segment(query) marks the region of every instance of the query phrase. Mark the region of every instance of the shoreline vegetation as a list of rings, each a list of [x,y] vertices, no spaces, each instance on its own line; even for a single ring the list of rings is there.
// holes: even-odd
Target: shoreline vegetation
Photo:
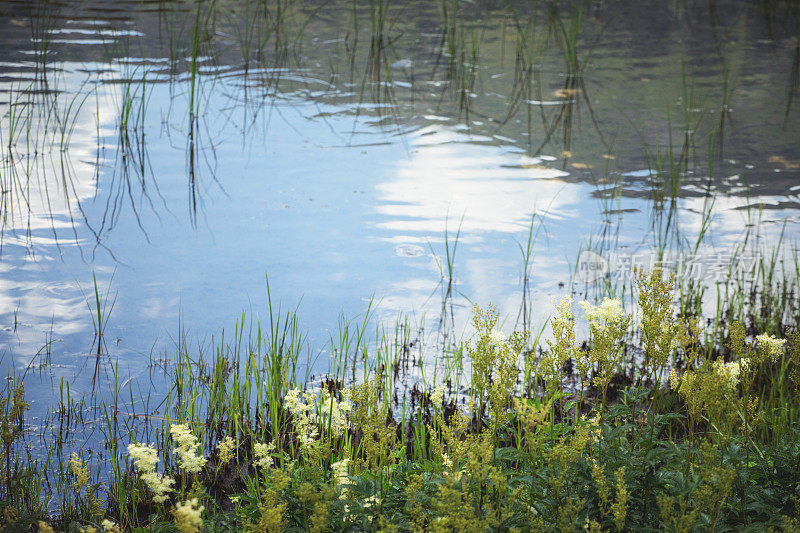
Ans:
[[[223,162],[233,159],[213,133],[234,131],[248,151],[283,103],[313,102],[316,120],[353,116],[351,140],[361,122],[394,135],[441,123],[525,156],[508,168],[570,172],[570,179],[592,187],[601,227],[582,247],[601,258],[647,249],[659,265],[674,257],[676,276],[657,269],[625,279],[604,275],[578,293],[573,279],[544,324],[533,323],[534,243],[544,220],[534,212],[522,252],[522,305],[513,330],[490,303],[474,306],[471,334],[459,338],[455,331],[455,257],[461,231],[444,235],[444,253],[429,246],[441,277],[441,312],[433,344],[406,317],[372,331],[372,303],[359,321],[341,320],[331,337],[328,373],[312,376],[310,347],[295,311],[274,310],[267,283],[269,321],[246,327],[244,314],[232,334],[195,346],[181,328],[174,347],[132,377],[110,358],[105,336],[116,298],[94,275],[86,298],[95,336],[88,360],[111,370],[100,392],[83,393],[53,379],[56,401],[44,407],[31,375],[50,364],[54,330],[23,372],[12,359],[0,400],[0,533],[371,531],[800,532],[800,257],[790,220],[782,217],[798,161],[791,140],[800,86],[800,9],[797,2],[677,3],[657,17],[649,9],[619,28],[603,2],[465,2],[442,0],[430,3],[199,0],[187,3],[147,2],[119,18],[101,4],[103,26],[92,3],[9,3],[9,71],[0,88],[0,253],[31,253],[74,244],[79,254],[101,252],[117,263],[109,236],[134,223],[147,241],[147,219],[187,199],[186,225],[198,226]],[[165,140],[185,159],[178,189],[158,171]],[[633,42],[652,48],[651,20],[674,27],[658,46],[673,48],[668,57],[637,56]],[[714,234],[715,212],[743,214],[743,239]],[[622,238],[622,215],[642,209],[644,240]],[[682,266],[718,258],[719,276],[707,284]],[[618,91],[638,108],[606,103]],[[612,82],[628,68],[635,76]],[[244,247],[231,257],[252,257]]]
[[[368,354],[360,331],[354,354],[364,353],[359,369],[342,351],[324,380],[298,382],[297,367],[302,335],[292,314],[270,314],[269,327],[248,342],[241,328],[232,343],[220,345],[211,356],[193,353],[180,341],[175,359],[164,366],[171,384],[161,404],[163,416],[125,413],[120,408],[118,375],[113,402],[101,402],[103,453],[69,450],[62,430],[77,423],[79,407],[68,395],[50,424],[62,426],[42,457],[32,460],[23,375],[11,376],[0,400],[3,451],[0,502],[3,531],[75,532],[154,531],[602,531],[800,531],[800,401],[800,332],[784,327],[776,334],[755,331],[736,320],[726,327],[723,343],[706,345],[702,319],[677,312],[677,278],[657,269],[635,275],[635,314],[618,299],[605,297],[598,306],[566,296],[557,302],[541,347],[525,331],[503,332],[494,306],[473,307],[474,334],[450,353],[438,379],[415,385],[408,396],[399,377],[411,356],[408,335],[378,342],[377,354]],[[589,325],[590,339],[577,338],[575,313]]]

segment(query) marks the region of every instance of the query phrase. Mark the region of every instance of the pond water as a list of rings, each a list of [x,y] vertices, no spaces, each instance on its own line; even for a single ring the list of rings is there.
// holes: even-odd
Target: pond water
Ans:
[[[695,278],[713,289],[734,262],[753,250],[773,250],[793,270],[800,225],[800,9],[795,1],[552,3],[485,1],[389,1],[149,2],[3,2],[0,6],[0,153],[2,160],[0,319],[5,366],[22,370],[35,356],[49,363],[33,398],[44,403],[65,378],[78,395],[108,386],[110,362],[119,362],[120,374],[148,384],[150,361],[172,350],[180,328],[195,343],[217,338],[247,311],[246,322],[267,316],[267,278],[273,305],[296,310],[316,360],[313,372],[324,372],[340,315],[354,319],[371,306],[377,324],[404,314],[434,333],[448,281],[453,280],[448,319],[456,333],[464,331],[471,303],[495,303],[509,330],[522,320],[538,329],[550,313],[550,300],[571,291],[593,296],[630,285],[631,265],[648,266],[661,252],[668,263],[690,258]],[[101,302],[103,379],[97,381],[95,277]],[[598,278],[586,270],[586,257],[595,257],[611,275]],[[535,237],[527,270],[523,257],[531,230]],[[705,310],[713,313],[714,295],[706,297]]]

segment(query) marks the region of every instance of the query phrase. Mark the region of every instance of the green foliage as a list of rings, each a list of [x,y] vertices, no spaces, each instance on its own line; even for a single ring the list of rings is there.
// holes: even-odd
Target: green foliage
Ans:
[[[123,474],[109,494],[128,493],[126,504],[99,502],[100,486],[78,454],[63,467],[61,517],[42,523],[38,495],[24,479],[42,474],[11,467],[24,435],[25,397],[21,384],[10,387],[0,401],[5,465],[2,508],[3,531],[114,531],[247,531],[543,531],[796,531],[800,514],[800,428],[797,424],[800,335],[750,337],[740,323],[730,325],[725,355],[698,345],[702,333],[694,322],[675,315],[671,306],[674,281],[657,272],[637,275],[642,347],[641,374],[621,387],[615,384],[624,370],[633,367],[631,317],[617,300],[607,298],[598,306],[582,302],[592,338],[587,350],[578,347],[572,298],[557,301],[548,352],[527,353],[524,333],[502,334],[494,307],[474,307],[474,338],[462,348],[471,362],[471,389],[462,409],[440,387],[423,395],[419,407],[397,416],[381,370],[348,388],[334,380],[299,391],[285,369],[292,367],[298,335],[274,326],[264,355],[248,359],[269,377],[255,384],[261,390],[246,398],[237,393],[246,385],[224,356],[216,356],[210,369],[180,353],[186,372],[175,376],[181,400],[172,404],[175,421],[164,424],[163,449],[136,444],[115,468]],[[535,369],[541,388],[523,396],[517,383],[520,365]],[[157,503],[151,489],[169,477],[175,475],[175,482]],[[244,411],[254,397],[259,415]],[[662,386],[662,377],[669,368],[669,387]]]

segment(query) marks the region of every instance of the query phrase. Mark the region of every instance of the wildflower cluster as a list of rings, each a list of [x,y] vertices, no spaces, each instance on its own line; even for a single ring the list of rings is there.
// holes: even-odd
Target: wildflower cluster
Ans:
[[[549,341],[550,350],[542,356],[539,367],[539,374],[545,382],[550,395],[560,391],[564,377],[564,367],[567,361],[575,357],[575,337],[573,313],[572,314],[573,298],[566,296],[559,301],[553,300],[552,302],[558,314],[550,319],[550,324],[553,331],[553,340]],[[587,375],[589,368],[584,358],[578,358],[578,368],[582,378]]]
[[[343,389],[341,393],[342,399],[340,400],[326,388],[322,389],[320,398],[313,394],[301,391],[295,388],[288,391],[284,397],[284,406],[292,414],[292,423],[303,448],[307,450],[316,442],[320,434],[320,428],[324,431],[326,437],[338,438],[348,429],[348,417],[353,407],[350,397],[350,389]]]
[[[297,388],[288,391],[284,397],[284,407],[291,413],[293,426],[303,447],[307,449],[312,446],[319,434],[316,424],[316,414],[313,409],[313,397],[307,393],[301,393]]]
[[[95,517],[103,516],[104,508],[97,494],[98,484],[89,485],[90,476],[88,467],[80,456],[75,451],[69,461],[70,472],[73,479],[73,486],[79,499],[84,488],[83,498],[84,506],[90,516]]]
[[[255,458],[254,465],[262,469],[266,469],[272,467],[274,463],[273,457],[270,455],[275,449],[274,441],[269,443],[254,443],[254,456]]]
[[[159,460],[157,452],[153,444],[149,445],[142,445],[133,443],[128,445],[128,452],[137,469],[141,472],[149,472],[154,471]]]
[[[534,437],[539,429],[544,425],[552,407],[554,400],[551,399],[547,404],[536,399],[514,398],[514,411],[521,430],[524,435],[528,436],[527,442],[530,444],[536,442]]]
[[[351,461],[347,458],[343,459],[343,460],[336,462],[331,465],[332,474],[332,478],[335,485],[339,485],[343,484],[348,483],[348,467]]]
[[[435,388],[431,394],[431,400],[432,406],[436,409],[441,408],[444,398],[444,387],[445,386],[441,385]]]
[[[102,528],[105,533],[121,533],[121,529],[118,524],[108,519],[104,519],[101,523]]]
[[[82,488],[87,486],[89,479],[88,467],[84,463],[83,461],[77,453],[73,453],[73,454],[69,461],[70,468],[73,478],[73,486],[78,493]]]
[[[505,410],[508,406],[518,373],[518,365],[526,340],[526,336],[516,331],[508,338],[496,328],[499,317],[491,303],[484,309],[474,306],[473,325],[477,333],[477,340],[466,347],[472,361],[472,409],[482,410],[488,395],[488,402],[495,425],[503,423],[507,417]]]
[[[673,319],[673,313],[671,305],[672,293],[672,288],[675,282],[675,277],[674,273],[665,279],[660,269],[655,269],[648,274],[640,270],[636,270],[636,282],[639,294],[638,301],[641,312],[641,319],[640,328],[642,332],[646,360],[645,365],[651,372],[651,378],[653,382],[660,382],[663,370],[667,364],[671,353],[679,345],[679,323]]]
[[[627,504],[629,496],[625,481],[625,477],[626,467],[619,467],[615,473],[615,481],[616,497],[612,500],[612,486],[603,466],[596,459],[591,459],[591,474],[597,488],[601,520],[605,520],[608,516],[612,517],[616,531],[623,531],[627,512]],[[590,530],[594,524],[601,525],[596,521],[591,521],[587,518]],[[595,528],[602,531],[602,528]]]
[[[397,459],[401,444],[397,441],[395,429],[392,425],[387,423],[389,419],[389,404],[385,395],[381,398],[382,377],[380,373],[376,373],[372,379],[354,388],[351,394],[353,403],[351,414],[351,423],[354,428],[358,428],[364,434],[359,443],[359,452],[354,459],[356,468],[376,469],[394,463]]]
[[[489,391],[489,399],[492,415],[497,425],[502,423],[509,417],[504,411],[508,405],[515,386],[518,373],[518,367],[523,341],[520,336],[513,336],[507,340],[503,340],[500,344],[495,345],[493,369],[491,377],[492,385]]]
[[[77,533],[122,533],[122,530],[119,525],[112,521],[107,519],[103,519],[100,525],[101,529],[96,528],[94,525],[89,525],[77,528]],[[38,533],[55,533],[55,530],[51,526],[41,520],[38,524]],[[72,532],[72,529],[68,530]]]
[[[769,357],[773,363],[778,361],[783,356],[786,339],[779,339],[767,334],[761,334],[756,337],[760,348],[765,357]]]
[[[718,429],[728,432],[732,430],[739,417],[736,407],[742,399],[746,402],[747,385],[752,379],[752,362],[746,358],[726,363],[721,357],[713,361],[707,360],[698,368],[688,370],[680,376],[673,369],[670,373],[670,387],[677,391],[685,403],[691,419],[695,422],[704,414]]]
[[[631,316],[625,313],[619,299],[604,298],[601,305],[597,307],[584,300],[579,304],[584,310],[592,335],[592,347],[588,355],[588,365],[598,364],[597,371],[593,379],[595,383],[601,390],[601,402],[605,405],[606,392],[612,376],[618,369],[623,351],[622,343],[631,320]]]
[[[502,347],[506,342],[506,338],[505,334],[501,331],[494,329],[493,328],[489,334],[489,342],[496,347]]]
[[[605,297],[600,306],[596,307],[586,300],[581,301],[580,305],[585,311],[587,320],[594,331],[598,331],[611,328],[627,322],[625,313],[623,309],[619,298],[610,299]]]
[[[731,390],[735,390],[739,384],[740,372],[744,370],[746,372],[749,366],[749,362],[747,359],[725,363],[723,359],[716,359],[713,364],[713,371],[716,376],[724,386]]]
[[[141,478],[153,494],[153,501],[156,503],[164,503],[168,498],[168,493],[172,491],[172,486],[175,481],[170,476],[158,474],[155,469],[158,462],[158,457],[154,445],[142,445],[133,443],[128,445],[128,452],[134,464],[138,470]]]
[[[170,427],[170,433],[175,444],[175,454],[177,454],[180,460],[179,466],[186,472],[192,474],[197,474],[202,470],[208,460],[205,457],[198,453],[199,445],[198,439],[192,432],[188,424],[176,425]]]
[[[322,398],[319,404],[319,408],[323,428],[330,428],[331,436],[336,438],[342,435],[348,427],[348,416],[352,408],[352,404],[350,400],[350,389],[342,389],[343,400],[339,401],[327,389],[323,389]]]

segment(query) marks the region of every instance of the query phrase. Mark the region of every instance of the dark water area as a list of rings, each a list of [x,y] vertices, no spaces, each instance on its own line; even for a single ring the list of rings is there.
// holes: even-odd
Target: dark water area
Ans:
[[[712,316],[727,273],[770,253],[784,271],[797,273],[796,243],[800,228],[800,9],[795,1],[553,3],[480,1],[230,2],[0,2],[0,244],[0,320],[5,366],[21,373],[33,359],[29,388],[41,418],[65,379],[76,397],[106,393],[121,383],[130,402],[164,390],[152,363],[172,351],[179,336],[194,346],[218,343],[246,310],[245,324],[267,317],[267,277],[274,308],[295,309],[307,336],[311,374],[325,374],[342,320],[359,319],[369,307],[376,325],[407,316],[414,332],[441,344],[441,323],[457,336],[466,332],[471,302],[496,304],[508,331],[519,323],[538,330],[551,313],[550,300],[571,291],[591,298],[630,286],[633,266],[651,266],[656,258],[685,269],[704,288],[701,311]],[[605,261],[606,277],[585,276],[579,258],[590,250]],[[522,256],[532,227],[535,237],[527,270]],[[98,353],[96,289],[104,338]],[[457,242],[451,277],[446,258]]]

